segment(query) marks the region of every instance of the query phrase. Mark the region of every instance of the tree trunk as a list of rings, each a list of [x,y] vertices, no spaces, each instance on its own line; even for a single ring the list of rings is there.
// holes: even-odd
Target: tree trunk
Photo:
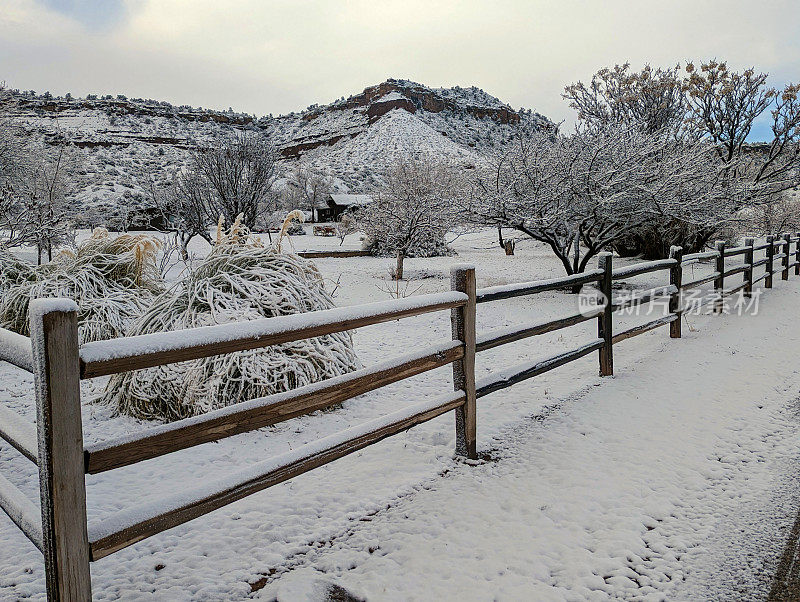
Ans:
[[[513,256],[514,254],[514,249],[515,245],[513,240],[508,240],[504,241],[504,245],[505,254],[508,256]]]
[[[396,259],[395,280],[399,281],[403,279],[404,259],[404,251],[398,249]]]
[[[503,236],[502,230],[502,226],[497,226],[499,244],[501,249],[506,249],[506,245]]]

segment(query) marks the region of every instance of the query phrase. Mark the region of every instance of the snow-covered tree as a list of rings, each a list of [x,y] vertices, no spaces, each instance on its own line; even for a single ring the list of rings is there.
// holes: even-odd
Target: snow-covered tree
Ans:
[[[345,242],[345,237],[358,231],[359,225],[354,215],[350,212],[345,212],[339,220],[336,226],[336,230],[337,236],[340,240],[340,247]]]
[[[211,148],[199,150],[193,154],[190,171],[205,182],[209,189],[208,211],[214,223],[220,215],[224,217],[226,223],[233,223],[239,215],[243,216],[243,224],[252,230],[261,214],[271,211],[274,200],[273,187],[278,175],[277,164],[279,157],[278,151],[268,138],[262,134],[240,133]]]
[[[756,204],[775,194],[779,194],[800,184],[800,101],[800,84],[787,84],[781,91],[767,85],[768,74],[757,72],[753,67],[739,72],[729,69],[726,63],[713,60],[696,66],[692,63],[687,64],[686,86],[690,109],[687,120],[695,136],[709,139],[713,144],[720,161],[731,178],[741,178],[750,183],[751,203]],[[769,109],[772,138],[765,152],[751,152],[746,143],[754,123]]]
[[[173,176],[172,181],[159,187],[153,179],[148,182],[147,189],[151,200],[158,208],[162,216],[162,220],[175,234],[182,259],[188,259],[188,245],[197,235],[211,244],[212,240],[208,230],[211,224],[212,206],[209,189],[205,180],[193,171],[178,171]]]
[[[570,136],[541,133],[518,137],[515,144],[496,157],[491,166],[478,172],[467,212],[470,220],[477,223],[514,229],[550,246],[569,274],[583,272],[592,257],[624,239],[638,228],[655,221],[676,219],[698,224],[714,223],[724,216],[724,196],[714,162],[709,160],[710,148],[704,142],[686,143],[668,135],[647,133],[642,128],[614,126],[578,130]]]
[[[631,71],[629,62],[612,68],[603,68],[593,75],[589,84],[579,82],[566,86],[563,96],[578,113],[579,120],[589,127],[605,127],[617,125],[633,126],[640,125],[646,132],[653,133],[668,130],[679,130],[683,127],[687,110],[687,104],[683,80],[678,66],[669,69],[653,68],[648,65],[638,72]]]
[[[800,200],[789,193],[776,195],[745,211],[746,223],[746,231],[759,236],[785,232],[800,232]]]
[[[327,196],[331,193],[332,179],[325,173],[308,165],[299,159],[290,172],[288,185],[290,196],[289,201],[293,207],[310,212],[312,223],[318,220],[318,209],[325,204]]]
[[[73,242],[74,236],[74,218],[75,208],[74,197],[79,185],[79,179],[77,173],[79,158],[72,148],[65,143],[61,143],[52,151],[40,148],[35,151],[34,156],[29,163],[29,170],[22,184],[21,201],[23,212],[22,231],[28,244],[33,244],[37,249],[37,262],[41,264],[42,256],[46,251],[48,260],[52,260],[54,247]]]
[[[678,67],[664,70],[647,66],[639,72],[631,72],[628,64],[599,70],[588,85],[580,82],[566,86],[564,96],[577,111],[580,124],[588,129],[618,125],[641,128],[644,132],[668,134],[690,146],[698,140],[707,141],[713,152],[707,159],[716,162],[728,195],[727,211],[731,214],[766,203],[779,203],[779,195],[800,184],[800,104],[798,97],[800,85],[789,84],[781,91],[767,86],[767,75],[752,68],[739,72],[729,69],[725,62],[711,60],[696,67],[690,61],[682,74]],[[655,216],[615,245],[620,254],[633,255],[641,254],[648,258],[665,256],[671,244],[680,244],[686,251],[697,250],[716,235],[717,223],[708,223],[702,226],[675,218]],[[760,147],[746,144],[754,123],[768,110],[771,116],[772,140]]]
[[[367,237],[366,246],[376,254],[388,254],[396,256],[397,261],[394,276],[398,281],[403,278],[403,263],[406,256],[434,256],[446,253],[445,235],[455,224],[457,199],[459,190],[457,173],[449,163],[407,158],[397,163],[388,169],[383,178],[383,184],[373,193],[373,201],[361,212],[359,219],[362,229]]]
[[[0,228],[3,232],[2,244],[6,246],[31,245],[36,246],[39,263],[45,251],[51,260],[54,246],[71,241],[73,230],[74,197],[79,181],[79,156],[65,140],[52,147],[33,143],[20,127],[1,110],[7,107],[7,98],[0,96]]]

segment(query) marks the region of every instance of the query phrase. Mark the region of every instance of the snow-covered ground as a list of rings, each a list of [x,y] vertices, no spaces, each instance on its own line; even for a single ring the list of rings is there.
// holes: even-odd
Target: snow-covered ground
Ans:
[[[800,373],[793,350],[800,337],[798,314],[799,277],[761,296],[757,315],[686,316],[682,340],[670,340],[663,328],[615,346],[615,378],[598,378],[596,354],[478,401],[478,447],[484,459],[473,465],[454,460],[453,413],[126,549],[91,565],[95,599],[225,600],[247,598],[299,600],[323,596],[327,580],[370,600],[420,599],[652,600],[758,599],[766,589],[795,514],[800,490],[791,468],[798,455]],[[86,479],[90,522],[235,470],[452,388],[450,369],[440,369],[345,402],[344,406]],[[453,243],[459,256],[407,261],[408,294],[449,290],[449,265],[475,262],[479,287],[560,276],[561,268],[546,248],[523,240],[513,258],[502,254],[491,231],[462,236]],[[445,311],[361,329],[353,335],[361,359],[367,366],[450,338],[449,315]],[[42,556],[4,515],[0,517],[0,599],[44,598]],[[316,261],[343,306],[390,298],[389,259],[353,258]],[[574,347],[597,336],[594,321],[479,354],[478,379],[500,368]],[[571,294],[552,292],[479,306],[478,331],[574,313],[577,301]],[[87,443],[154,426],[119,417],[88,401],[103,382],[84,383],[84,429]],[[0,362],[0,399],[33,420],[32,377]],[[0,447],[0,472],[36,501],[38,490],[34,466],[5,444]],[[305,236],[292,239],[296,249],[338,248],[338,240]],[[630,279],[630,284],[644,289],[666,283],[664,272]],[[687,267],[685,281],[709,272],[706,265]],[[617,320],[618,330],[653,316]],[[356,236],[347,239],[343,248],[357,248]]]

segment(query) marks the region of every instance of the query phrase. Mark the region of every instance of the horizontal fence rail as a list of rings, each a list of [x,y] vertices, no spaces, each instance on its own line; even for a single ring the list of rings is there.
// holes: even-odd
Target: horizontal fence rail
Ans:
[[[4,361],[23,369],[29,372],[33,372],[32,342],[30,338],[0,327],[0,361]]]
[[[729,267],[725,271],[720,274],[720,277],[727,277],[739,273],[743,272],[751,268],[751,264],[740,264]]]
[[[679,315],[669,315],[649,322],[645,324],[635,326],[629,329],[613,335],[612,340],[614,344],[644,333],[659,327],[667,325],[679,319]]]
[[[612,272],[613,279],[620,279],[668,269],[676,265],[677,261],[674,259],[668,259],[656,261],[646,262],[617,269]]]
[[[533,323],[517,327],[505,328],[487,332],[477,337],[476,352],[482,352],[506,344],[534,336],[562,329],[595,318],[604,311],[600,307],[593,310],[543,322]]]
[[[42,516],[38,508],[29,500],[27,496],[2,475],[0,475],[0,507],[16,525],[39,550],[43,550]]]
[[[87,343],[80,347],[81,376],[85,379],[122,372],[253,349],[345,331],[406,317],[463,306],[467,301],[467,296],[457,291],[406,298],[387,302],[379,302],[358,306],[356,314],[353,308],[338,308],[307,313],[254,320],[247,322],[209,326],[183,330],[178,338],[174,332],[156,333]]]
[[[94,474],[128,465],[198,445],[258,429],[343,402],[353,397],[451,363],[464,357],[463,345],[456,341],[429,348],[403,357],[285,392],[236,404],[197,416],[158,426],[137,435],[123,437],[87,446],[85,452],[86,473]]]
[[[698,260],[702,260],[714,258],[718,256],[718,251],[705,251],[691,254],[687,254],[683,256],[683,262],[689,262]]]
[[[367,257],[373,255],[371,251],[357,250],[310,250],[297,252],[298,256],[309,259],[338,258]]]
[[[489,287],[477,290],[477,303],[483,303],[527,295],[531,295],[547,291],[573,287],[598,281],[602,274],[601,270],[593,270],[566,277],[544,280]]]
[[[91,558],[96,560],[155,534],[174,527],[257,492],[316,468],[459,407],[465,403],[465,392],[457,391],[438,399],[416,404],[336,434],[324,438],[192,490],[171,496],[145,506],[125,511],[89,527]]]
[[[38,454],[37,432],[36,427],[33,423],[29,422],[12,410],[0,405],[0,437],[10,444],[24,456],[35,463],[37,462]]]
[[[580,358],[603,347],[604,343],[603,339],[598,338],[573,350],[563,352],[542,360],[531,363],[518,365],[495,373],[481,380],[476,383],[476,394],[478,398],[522,382]]]
[[[463,265],[452,268],[451,291],[383,302],[259,320],[78,344],[76,305],[67,300],[36,300],[31,303],[31,339],[0,328],[0,359],[36,374],[37,421],[35,425],[0,402],[0,437],[39,467],[41,511],[12,483],[0,474],[0,507],[44,554],[48,597],[52,600],[88,600],[91,596],[89,564],[148,537],[187,522],[247,496],[324,465],[450,411],[455,411],[456,454],[476,459],[476,400],[597,352],[600,376],[613,375],[613,345],[667,325],[670,338],[680,338],[685,292],[710,284],[708,303],[719,313],[722,299],[739,292],[749,298],[756,284],[771,289],[775,273],[788,280],[791,270],[800,275],[800,235],[769,236],[762,245],[747,237],[744,245],[730,248],[718,240],[715,250],[684,255],[679,247],[672,247],[669,259],[637,263],[612,270],[611,254],[600,254],[597,269],[564,277],[476,289],[474,267]],[[86,446],[82,440],[79,380],[263,347],[345,331],[440,310],[449,310],[452,339],[334,378]],[[85,475],[113,470],[268,426],[335,405],[393,383],[451,365],[453,392],[408,406],[204,484],[91,522],[86,519]],[[578,290],[586,284],[580,299],[591,302],[579,312],[560,317],[476,333],[476,305],[562,289]],[[475,354],[590,321],[597,322],[597,337],[568,350],[492,372],[475,382]],[[665,315],[614,333],[614,315],[655,301],[666,301]],[[613,282],[655,272],[668,272],[669,283],[642,291],[613,294]],[[711,273],[684,282],[685,267],[702,262],[713,262]],[[741,263],[725,264],[729,257],[742,257]]]
[[[709,275],[684,284],[680,287],[685,290],[698,287],[709,282],[716,280],[720,277],[720,272],[714,272]]]
[[[674,285],[668,285],[666,286],[656,287],[612,304],[612,310],[618,311],[648,303],[656,299],[667,297],[678,292],[678,288]]]
[[[724,255],[726,258],[743,254],[747,253],[752,247],[746,246],[741,246],[739,247],[731,248],[725,250]]]

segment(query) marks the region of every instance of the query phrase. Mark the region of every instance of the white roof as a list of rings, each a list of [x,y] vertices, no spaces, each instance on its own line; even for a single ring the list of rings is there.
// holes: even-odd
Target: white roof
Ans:
[[[358,194],[331,194],[330,197],[336,205],[343,206],[362,206],[371,203],[373,199],[370,195]]]

